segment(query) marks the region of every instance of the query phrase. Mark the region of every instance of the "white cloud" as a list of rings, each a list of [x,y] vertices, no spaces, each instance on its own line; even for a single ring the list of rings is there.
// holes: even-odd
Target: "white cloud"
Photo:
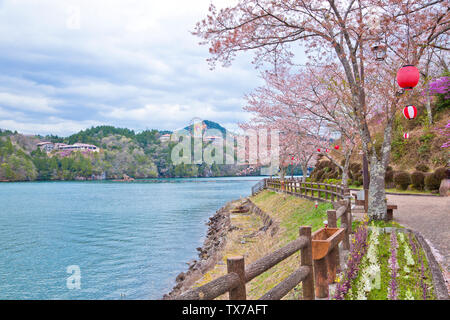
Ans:
[[[56,103],[56,101],[53,101],[45,97],[39,97],[27,96],[15,94],[0,92],[0,105],[12,107],[22,110],[26,110],[36,112],[53,113],[58,111],[49,105],[51,103]]]
[[[22,122],[2,116],[0,126],[16,124],[23,129],[51,131],[72,133],[96,123],[130,127],[138,130],[143,128],[174,129],[183,126],[195,116],[223,123],[232,124],[247,116],[242,112],[242,97],[259,83],[257,72],[250,63],[251,55],[241,55],[230,68],[218,67],[212,72],[205,60],[209,57],[208,48],[198,45],[199,39],[190,34],[196,22],[206,16],[210,0],[176,0],[154,1],[128,0],[73,0],[69,2],[53,0],[5,0],[0,3],[0,64],[5,67],[0,76],[0,106],[13,108],[28,112],[26,121]],[[79,8],[79,28],[72,27],[75,9]],[[227,0],[213,1],[216,6],[233,3]],[[59,121],[48,121],[48,114],[57,115]],[[62,129],[61,122],[68,126]]]

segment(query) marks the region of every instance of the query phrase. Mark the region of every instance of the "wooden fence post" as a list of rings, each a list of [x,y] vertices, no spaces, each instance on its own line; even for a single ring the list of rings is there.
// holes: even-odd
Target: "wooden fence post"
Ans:
[[[368,189],[364,189],[364,209],[365,213],[368,213],[368,197],[369,191]]]
[[[238,256],[234,257],[227,258],[227,272],[230,273],[234,272],[238,275],[241,281],[239,285],[235,288],[229,291],[229,300],[246,300],[246,288],[245,265],[244,256]]]
[[[311,226],[302,226],[299,230],[299,235],[307,237],[309,241],[307,246],[301,249],[301,266],[308,266],[310,269],[308,276],[303,280],[302,284],[303,296],[303,300],[315,300],[314,285],[314,273],[313,268],[312,249]]]
[[[353,218],[351,208],[352,207],[351,202],[351,196],[349,195],[347,196],[348,202],[348,208],[347,212],[348,216],[349,230],[349,234],[351,234],[353,233],[352,226]]]
[[[314,266],[315,290],[315,294],[317,298],[327,298],[329,294],[328,282],[327,265],[327,261],[326,257],[323,258],[318,260],[314,260]]]
[[[343,241],[343,247],[345,250],[349,250],[350,249],[350,245],[349,234],[350,234],[349,230],[351,230],[351,224],[349,224],[348,215],[348,207],[346,207],[346,211],[344,213],[341,217],[341,225],[345,224],[346,227],[345,228]]]
[[[329,253],[328,258],[327,256],[328,268],[328,283],[334,283],[336,278],[337,268],[340,264],[339,247],[337,244]],[[337,225],[336,210],[327,210],[328,227],[332,228],[337,228]]]

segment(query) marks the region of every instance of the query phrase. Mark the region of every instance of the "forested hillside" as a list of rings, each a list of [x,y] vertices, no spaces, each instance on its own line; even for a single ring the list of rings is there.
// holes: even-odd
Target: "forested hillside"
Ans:
[[[233,165],[218,165],[214,163],[210,165],[203,163],[198,165],[182,164],[174,165],[171,160],[171,152],[176,143],[171,141],[161,142],[160,137],[169,131],[147,130],[137,133],[129,129],[110,126],[100,126],[87,129],[67,137],[50,136],[35,136],[25,135],[7,130],[0,130],[0,181],[59,180],[116,179],[121,179],[124,174],[134,178],[175,177],[191,177],[234,176],[243,169],[239,166]],[[53,151],[48,154],[37,147],[38,143],[44,141],[69,144],[80,143],[91,144],[100,148],[100,152],[75,151],[71,152],[61,152]],[[225,129],[215,122],[205,120],[205,129],[218,129],[225,135]],[[193,129],[186,126],[188,130]]]

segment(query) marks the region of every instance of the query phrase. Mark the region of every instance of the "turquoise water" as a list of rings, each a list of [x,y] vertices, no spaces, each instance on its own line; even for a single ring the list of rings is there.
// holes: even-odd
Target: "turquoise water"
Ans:
[[[153,182],[122,183],[118,182],[54,182],[0,183],[0,299],[158,299],[172,288],[177,273],[187,270],[186,262],[197,257],[196,248],[202,245],[207,229],[205,224],[210,216],[228,201],[251,194],[251,188],[260,178],[256,177],[234,178],[170,179]],[[80,270],[80,289],[69,289],[66,283],[71,274],[67,273],[67,266],[77,265]]]

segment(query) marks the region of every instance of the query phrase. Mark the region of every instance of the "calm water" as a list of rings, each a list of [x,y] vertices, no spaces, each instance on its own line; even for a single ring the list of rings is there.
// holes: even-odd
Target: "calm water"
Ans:
[[[60,182],[0,183],[0,299],[121,299],[159,299],[174,286],[174,279],[179,272],[187,270],[186,262],[197,257],[196,248],[202,245],[207,228],[205,224],[211,215],[228,201],[251,194],[251,187],[260,179],[255,177],[237,178],[172,179],[151,183],[89,182]],[[81,289],[68,289],[66,283],[69,274],[65,268],[72,265],[79,266],[81,273]]]

